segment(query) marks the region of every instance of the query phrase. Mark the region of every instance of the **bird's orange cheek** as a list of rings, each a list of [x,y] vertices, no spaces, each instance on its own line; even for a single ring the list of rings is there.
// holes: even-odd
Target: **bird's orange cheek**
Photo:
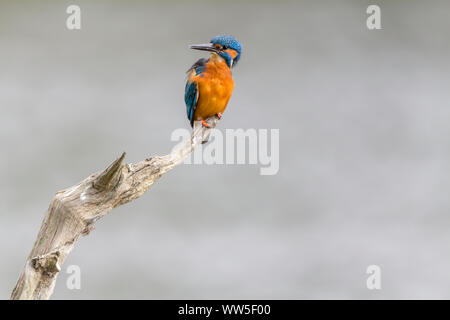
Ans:
[[[237,51],[236,51],[232,49],[227,49],[226,52],[233,58],[231,59],[235,59],[236,58],[238,54]]]

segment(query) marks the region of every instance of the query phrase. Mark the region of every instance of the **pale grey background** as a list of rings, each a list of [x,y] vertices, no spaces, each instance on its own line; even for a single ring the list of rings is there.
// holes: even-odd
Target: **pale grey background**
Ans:
[[[62,271],[53,297],[60,299],[101,298],[364,298],[450,298],[450,239],[449,224],[450,150],[449,139],[450,3],[446,1],[179,1],[0,1],[0,168],[0,298],[8,298],[33,243],[52,195],[101,169],[125,150],[129,162],[171,150],[170,133],[176,128],[188,128],[183,98],[185,70],[203,54],[187,49],[190,43],[205,42],[217,34],[234,34],[244,45],[242,58],[234,73],[237,88],[219,128],[280,128],[280,170],[277,176],[260,176],[257,165],[180,166],[159,180],[143,198],[117,209],[98,223],[92,235],[80,239],[63,268],[75,263],[82,268],[82,290],[66,290],[67,275]],[[82,31],[68,31],[65,26],[67,5],[76,3],[82,7]],[[365,268],[372,263],[382,266],[382,291],[367,291]],[[375,2],[382,8],[382,31],[369,31],[366,27],[366,7]]]

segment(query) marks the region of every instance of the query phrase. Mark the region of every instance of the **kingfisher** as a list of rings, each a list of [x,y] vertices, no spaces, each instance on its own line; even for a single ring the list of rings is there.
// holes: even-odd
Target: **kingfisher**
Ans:
[[[188,76],[185,88],[185,100],[187,111],[187,115],[192,128],[195,120],[199,120],[205,128],[210,126],[205,120],[211,117],[216,116],[219,120],[226,108],[234,88],[234,83],[231,70],[237,63],[241,57],[242,46],[234,37],[223,35],[212,38],[211,43],[191,45],[191,49],[207,51],[211,53],[209,59],[203,58],[198,60],[187,72]]]

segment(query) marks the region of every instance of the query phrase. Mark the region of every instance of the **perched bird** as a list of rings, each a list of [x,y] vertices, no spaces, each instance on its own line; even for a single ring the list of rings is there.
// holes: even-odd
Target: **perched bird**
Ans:
[[[203,58],[197,61],[187,72],[188,75],[185,90],[185,101],[187,109],[187,116],[190,121],[192,127],[195,120],[201,120],[204,126],[209,127],[208,123],[204,120],[215,115],[220,119],[226,108],[234,87],[234,83],[231,70],[239,60],[241,54],[242,46],[233,36],[216,36],[208,44],[190,45],[191,49],[207,51],[211,52],[211,56],[207,59]]]

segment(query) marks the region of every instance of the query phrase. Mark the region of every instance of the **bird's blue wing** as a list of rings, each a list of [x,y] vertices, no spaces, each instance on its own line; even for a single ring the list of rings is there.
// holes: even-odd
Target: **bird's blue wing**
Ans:
[[[203,77],[203,73],[206,69],[206,64],[208,63],[209,59],[202,58],[195,62],[187,72],[189,74],[185,89],[185,101],[187,109],[187,116],[190,121],[191,127],[193,126],[195,109],[199,98],[199,94],[198,83],[194,80],[192,78],[197,75]]]
[[[187,111],[187,116],[190,121],[191,126],[193,126],[195,109],[198,101],[198,84],[194,81],[190,81],[188,80],[186,84],[185,91],[185,100]]]

